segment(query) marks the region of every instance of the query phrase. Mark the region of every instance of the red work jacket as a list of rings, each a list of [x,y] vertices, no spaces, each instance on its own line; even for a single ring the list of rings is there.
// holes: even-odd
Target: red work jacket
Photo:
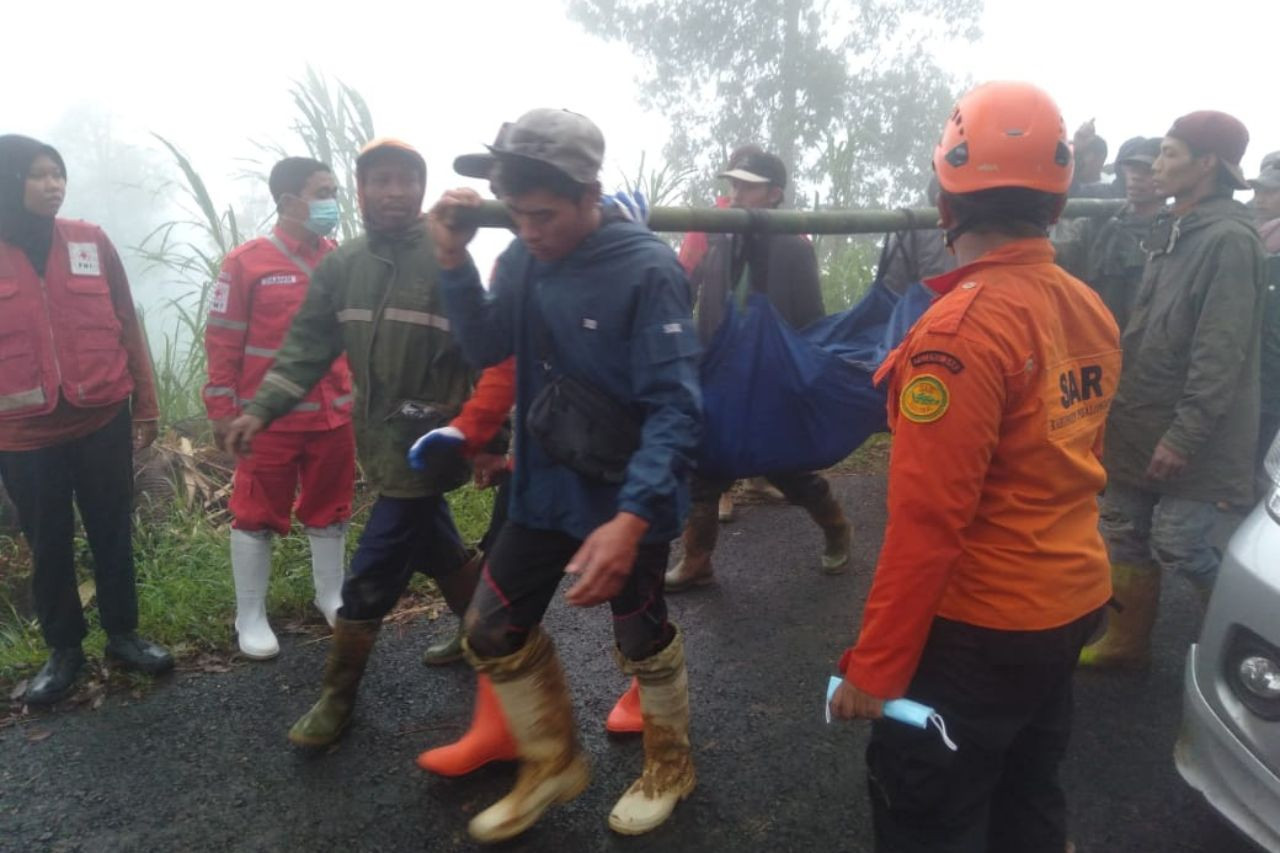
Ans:
[[[221,419],[235,416],[251,400],[285,338],[293,318],[305,299],[312,271],[336,244],[326,239],[313,248],[291,238],[277,227],[270,236],[255,239],[236,248],[226,257],[211,300],[205,336],[209,380],[202,393],[209,418]],[[272,422],[271,429],[286,431],[313,431],[337,428],[351,421],[352,387],[346,356],[342,355],[293,411]]]
[[[0,241],[0,420],[15,420],[48,414],[56,408],[60,395],[79,408],[101,407],[127,400],[135,389],[120,318],[117,313],[107,275],[109,262],[115,259],[115,250],[99,227],[81,221],[57,220],[44,278],[39,277],[22,250]],[[137,413],[138,418],[155,417],[156,412]]]

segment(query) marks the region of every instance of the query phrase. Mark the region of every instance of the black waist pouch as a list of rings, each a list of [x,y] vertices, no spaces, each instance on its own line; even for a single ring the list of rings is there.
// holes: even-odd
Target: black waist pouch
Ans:
[[[627,407],[593,386],[564,375],[557,375],[534,397],[526,417],[527,430],[539,443],[550,458],[583,476],[609,484],[624,483],[629,460],[641,444],[641,428],[633,414]]]

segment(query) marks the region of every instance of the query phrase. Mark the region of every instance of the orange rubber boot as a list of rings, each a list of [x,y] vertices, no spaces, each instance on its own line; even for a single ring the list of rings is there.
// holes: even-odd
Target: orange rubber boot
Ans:
[[[429,772],[448,777],[456,777],[468,774],[491,762],[515,760],[518,756],[516,744],[510,732],[505,715],[494,692],[488,676],[478,675],[475,707],[470,729],[454,743],[424,751],[415,761],[419,767]]]
[[[638,734],[644,732],[644,724],[641,707],[638,681],[633,678],[629,688],[620,698],[608,715],[605,723],[607,731],[616,734]]]

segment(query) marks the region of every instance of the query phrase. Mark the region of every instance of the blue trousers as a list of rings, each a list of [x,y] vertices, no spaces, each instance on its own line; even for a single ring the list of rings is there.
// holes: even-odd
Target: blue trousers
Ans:
[[[1107,487],[1100,511],[1100,528],[1107,543],[1112,562],[1142,565],[1156,563],[1163,568],[1180,573],[1197,586],[1206,589],[1212,588],[1220,562],[1220,554],[1210,545],[1209,536],[1217,520],[1217,507],[1212,503],[1164,495],[1121,483],[1111,482]]]
[[[444,578],[461,568],[467,562],[467,552],[444,496],[403,499],[381,496],[375,502],[351,562],[350,572],[343,586],[341,616],[350,620],[380,619],[386,616],[399,600],[415,571],[421,571],[434,578]]]

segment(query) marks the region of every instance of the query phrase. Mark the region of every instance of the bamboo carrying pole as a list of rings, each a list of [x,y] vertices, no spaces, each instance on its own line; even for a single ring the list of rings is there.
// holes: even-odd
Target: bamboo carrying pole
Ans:
[[[766,233],[833,234],[874,234],[913,229],[936,228],[938,213],[932,208],[893,210],[749,210],[726,208],[655,207],[651,210],[648,226],[656,232],[695,232],[740,233],[751,231]],[[1072,199],[1067,202],[1063,218],[1098,218],[1113,215],[1124,205],[1120,200]],[[511,227],[512,223],[504,206],[498,201],[485,201],[478,210],[460,212],[460,220],[469,219],[480,227]]]

